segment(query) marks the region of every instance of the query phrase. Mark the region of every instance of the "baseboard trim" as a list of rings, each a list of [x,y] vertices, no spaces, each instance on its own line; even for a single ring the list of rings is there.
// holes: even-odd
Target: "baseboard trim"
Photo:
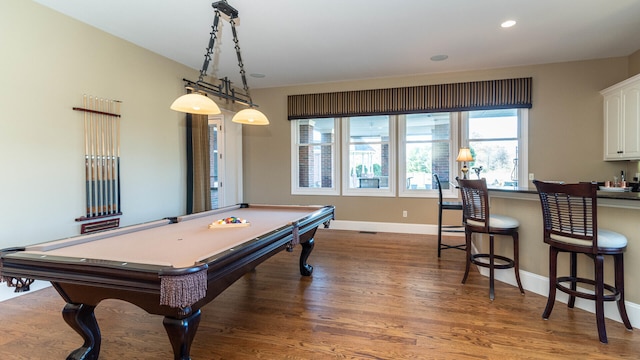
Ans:
[[[330,226],[331,229],[342,230],[377,232],[389,232],[414,234],[437,235],[438,226],[430,224],[395,223],[375,222],[353,221],[332,220]],[[446,236],[455,236],[464,237],[464,233],[456,232],[458,233],[450,232]]]

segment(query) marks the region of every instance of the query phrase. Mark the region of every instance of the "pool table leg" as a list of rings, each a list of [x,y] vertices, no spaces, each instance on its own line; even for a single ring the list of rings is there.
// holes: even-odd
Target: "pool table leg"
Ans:
[[[163,324],[168,335],[173,349],[175,360],[190,360],[190,348],[194,338],[200,321],[201,313],[200,308],[188,317],[183,319],[178,319],[170,317],[164,317]]]
[[[93,360],[98,359],[101,342],[101,337],[99,328],[94,313],[95,306],[83,304],[77,304],[67,303],[62,312],[63,318],[67,324],[83,337],[84,342],[83,346],[75,350],[67,356],[67,360]]]
[[[314,247],[314,241],[313,236],[305,242],[301,242],[302,249],[300,257],[300,271],[301,275],[306,276],[310,276],[313,271],[313,266],[308,264],[307,265],[307,260]]]

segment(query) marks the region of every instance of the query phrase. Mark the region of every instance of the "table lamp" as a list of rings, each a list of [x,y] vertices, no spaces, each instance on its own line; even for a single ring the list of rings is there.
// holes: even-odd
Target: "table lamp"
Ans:
[[[460,148],[459,153],[456,159],[457,162],[463,162],[463,166],[461,170],[463,174],[463,179],[467,179],[467,175],[468,169],[466,165],[466,162],[471,161],[473,161],[473,158],[469,148]]]

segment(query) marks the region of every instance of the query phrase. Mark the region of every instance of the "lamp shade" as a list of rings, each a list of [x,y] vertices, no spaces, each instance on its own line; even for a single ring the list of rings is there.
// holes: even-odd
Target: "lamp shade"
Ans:
[[[240,111],[233,116],[232,122],[243,124],[252,125],[268,125],[269,121],[265,115],[261,112],[254,108],[249,108]]]
[[[456,161],[461,162],[468,162],[473,161],[473,158],[469,148],[460,148],[459,153],[456,159]]]
[[[220,114],[221,110],[213,100],[208,97],[198,93],[190,93],[181,96],[174,101],[170,107],[170,109],[181,112],[204,115],[213,114]]]

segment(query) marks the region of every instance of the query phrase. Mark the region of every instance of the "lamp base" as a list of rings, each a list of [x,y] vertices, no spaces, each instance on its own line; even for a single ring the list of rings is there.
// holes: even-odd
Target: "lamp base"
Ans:
[[[463,175],[463,179],[468,179],[467,174],[469,169],[468,169],[465,164],[465,166],[463,166],[461,170]]]

